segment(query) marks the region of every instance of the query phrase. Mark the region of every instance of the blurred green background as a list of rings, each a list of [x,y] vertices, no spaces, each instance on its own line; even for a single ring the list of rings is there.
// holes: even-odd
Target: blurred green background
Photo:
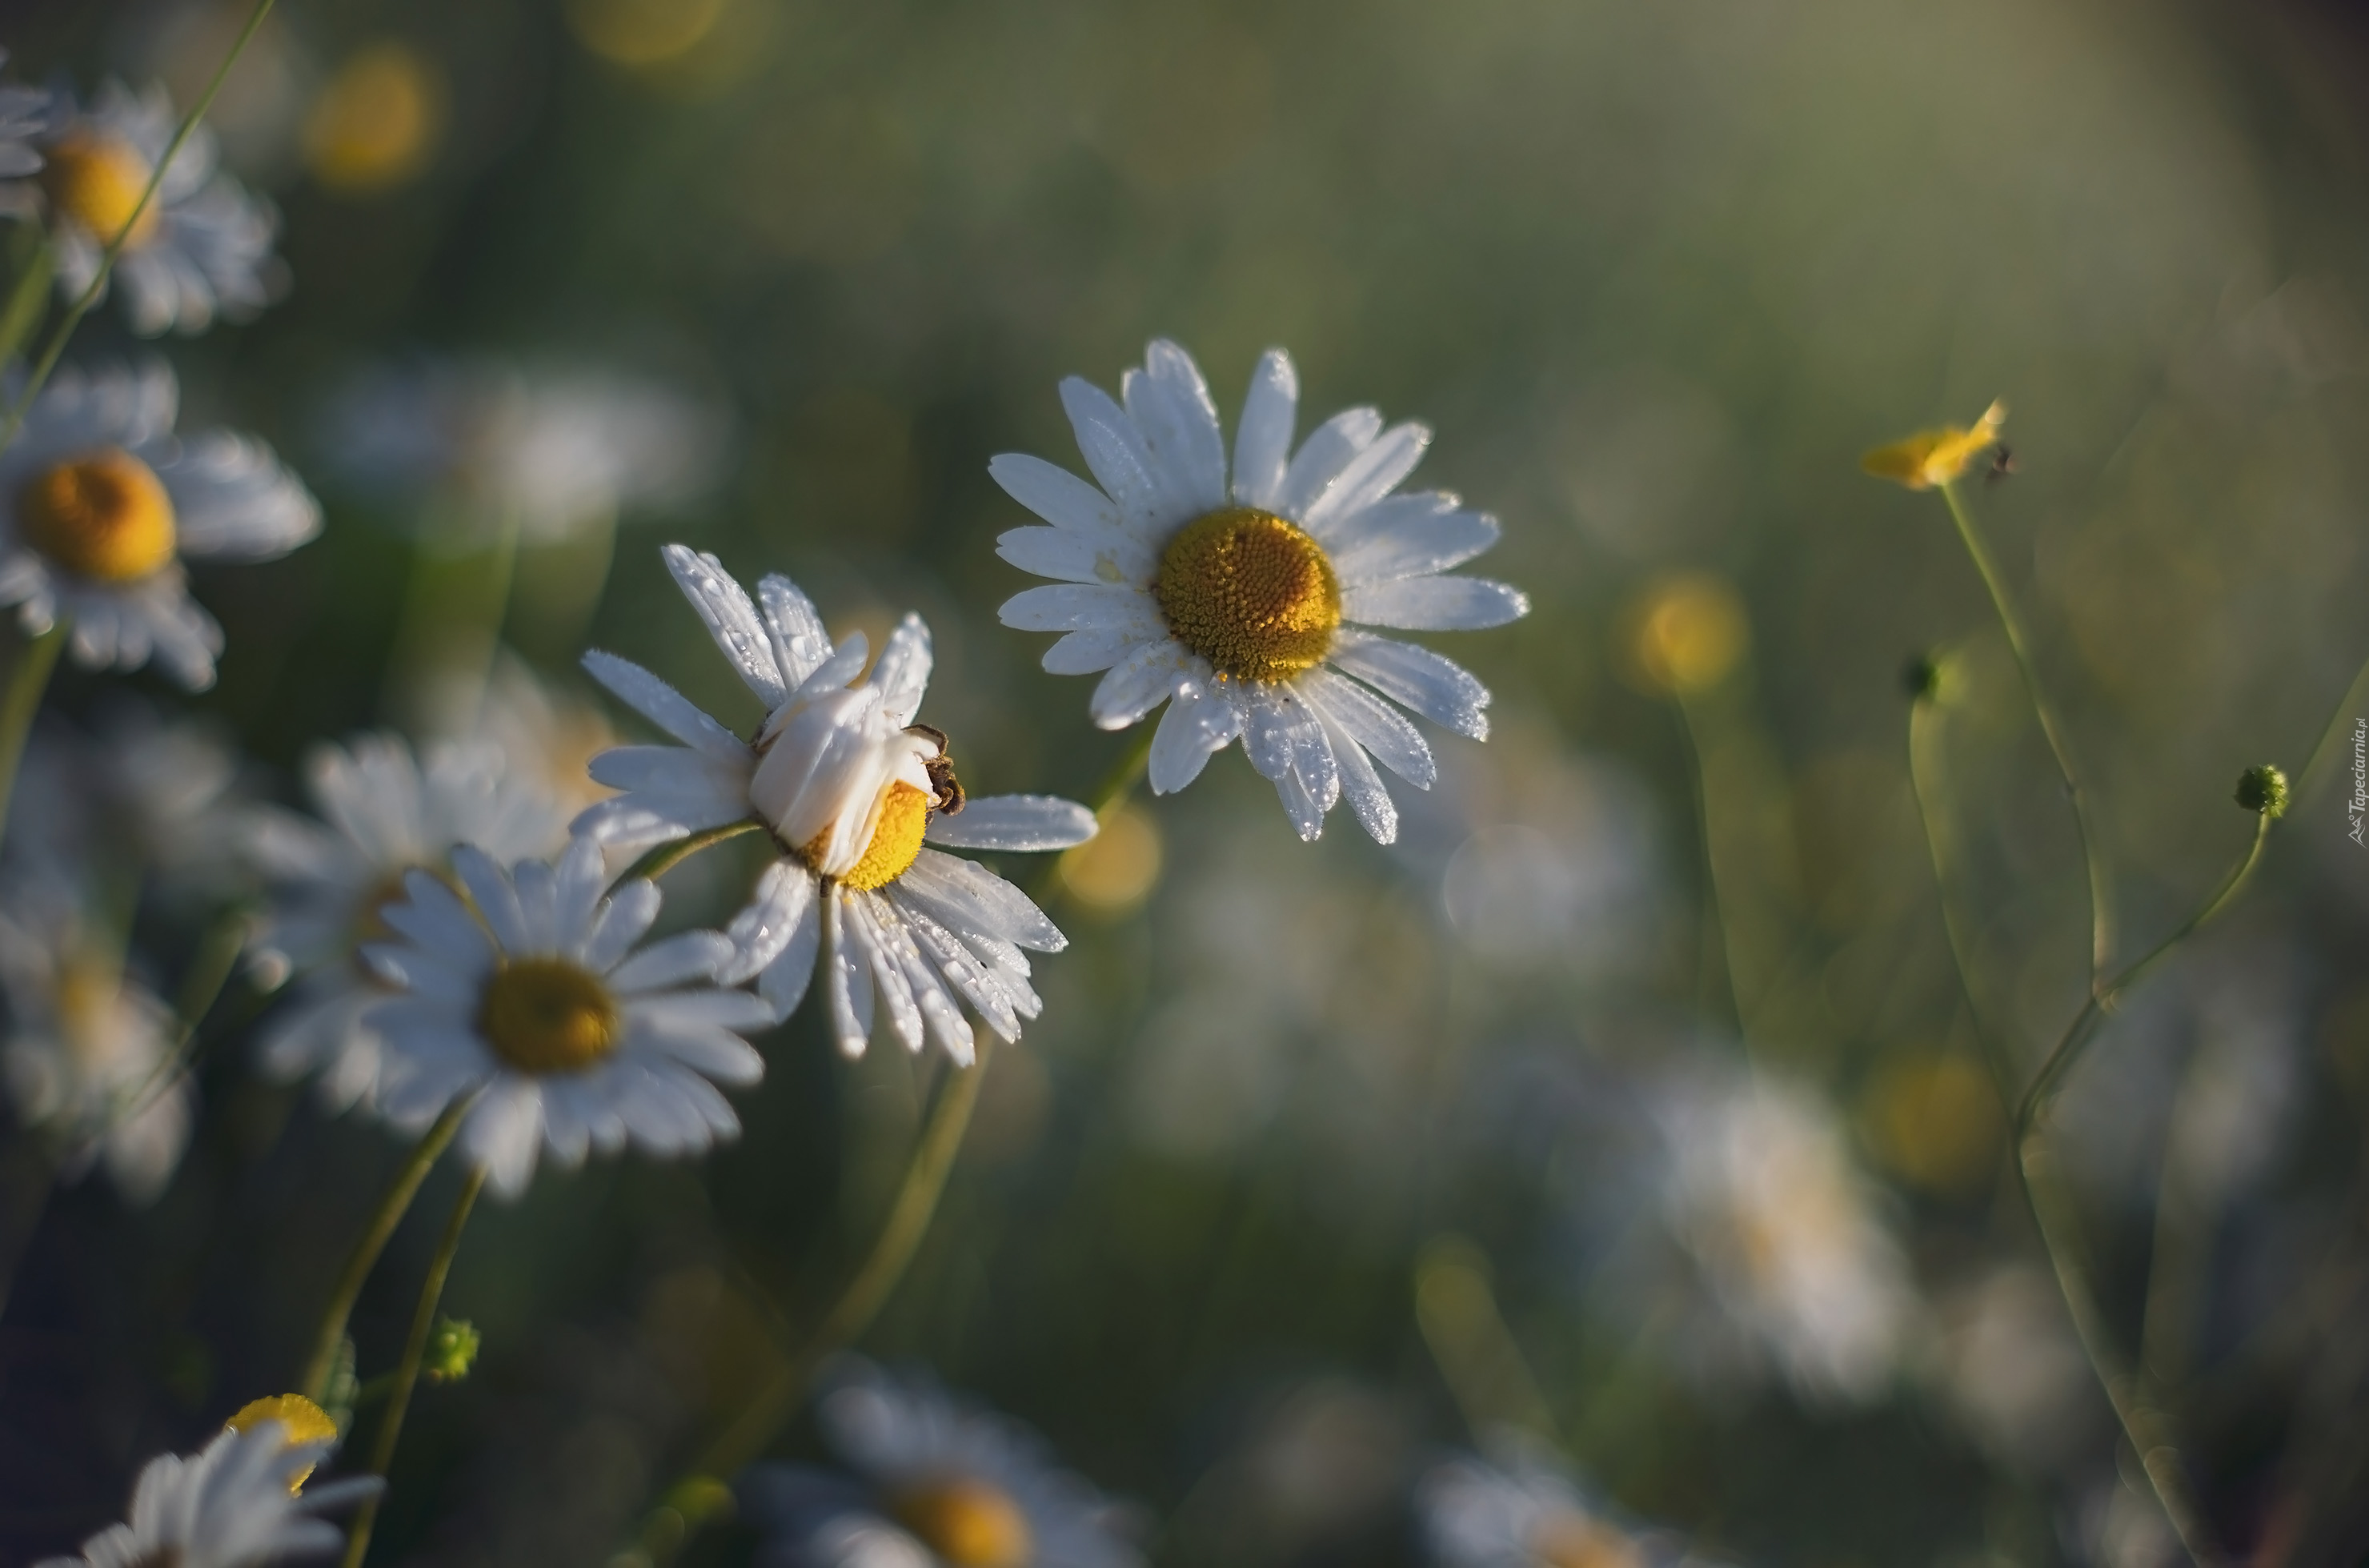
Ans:
[[[1238,754],[1128,821],[1129,864],[1048,898],[1075,945],[1041,966],[1046,1017],[1002,1056],[933,1236],[866,1348],[921,1361],[1043,1429],[1077,1469],[1150,1506],[1159,1562],[1246,1565],[1414,1561],[1407,1480],[1471,1431],[1415,1312],[1419,1260],[1482,1272],[1573,1457],[1622,1504],[1734,1562],[1820,1564],[2169,1562],[2043,1280],[1985,1091],[1934,1065],[1972,1059],[1906,778],[1904,658],[1955,655],[1942,742],[1979,919],[1980,987],[2030,1061],[2081,1000],[2084,910],[2072,829],[1988,608],[1939,502],[1860,475],[1862,449],[2007,397],[2015,475],[1973,487],[2099,800],[2129,954],[2177,922],[2244,847],[2231,782],[2266,759],[2299,774],[2368,648],[2369,336],[2369,29],[2337,6],[1825,0],[1117,6],[711,0],[283,0],[215,115],[230,166],[280,203],[293,292],[258,322],[170,347],[190,417],[263,430],[328,504],[325,536],[285,562],[199,579],[231,638],[210,713],[287,784],[307,743],[398,720],[382,679],[411,569],[413,510],[342,472],[326,408],[361,369],[431,353],[619,367],[730,411],[723,476],[704,498],[624,520],[589,634],[536,585],[599,578],[602,543],[528,547],[509,641],[563,687],[586,640],[648,664],[735,724],[752,716],[655,558],[668,538],[798,578],[840,631],[921,610],[940,652],[924,718],[949,729],[969,788],[1088,794],[1123,749],[993,611],[1029,580],[994,556],[995,534],[1028,521],[984,466],[1011,449],[1078,466],[1054,384],[1074,372],[1109,387],[1155,335],[1195,352],[1230,422],[1260,349],[1291,349],[1312,420],[1368,401],[1438,432],[1420,477],[1505,520],[1484,570],[1525,588],[1534,612],[1504,632],[1431,638],[1497,692],[1489,746],[1436,737],[1446,778],[1386,851],[1341,814],[1303,847]],[[2110,1317],[2134,1340],[2177,1221],[2197,1327],[2169,1403],[2214,1516],[2254,1562],[2355,1562],[2369,1548],[2360,1123],[2369,1082],[2369,884],[2333,758],[2307,779],[2249,902],[2107,1036],[2065,1112]],[[934,1069],[886,1046],[846,1066],[805,1015],[773,1036],[739,1146],[693,1167],[601,1162],[478,1217],[447,1302],[486,1335],[479,1375],[416,1410],[380,1540],[385,1562],[590,1563],[776,1355],[772,1318],[815,1314],[878,1220]],[[289,1375],[329,1273],[397,1150],[371,1125],[332,1121],[221,1051],[207,1070],[210,1119],[173,1192],[137,1214],[95,1185],[58,1200],[1,1331],[0,1543],[39,1555],[109,1516],[133,1463]],[[1704,968],[1701,791],[1756,1059],[1830,1099],[1906,1252],[1917,1305],[1874,1396],[1839,1402],[1700,1365],[1664,1274],[1636,1265],[1656,1074],[1738,1055],[1727,985]],[[14,74],[202,85],[246,7],[31,3],[0,24]],[[1674,571],[1732,586],[1750,627],[1738,666],[1680,715],[1633,668],[1630,607]],[[2172,1221],[2153,1196],[2191,1117],[2219,1108],[2245,1150]],[[433,1230],[431,1192],[356,1319],[367,1359],[390,1353]],[[2239,1091],[2189,1070],[2227,1036],[2276,1089]],[[738,881],[689,867],[683,919],[728,914]],[[147,352],[95,315],[75,358]],[[745,1561],[750,1535],[707,1537],[700,1561]],[[63,676],[58,704],[88,705],[101,682]]]

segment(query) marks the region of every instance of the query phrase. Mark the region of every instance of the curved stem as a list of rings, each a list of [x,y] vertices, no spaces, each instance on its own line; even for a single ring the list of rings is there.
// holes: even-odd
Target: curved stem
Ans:
[[[715,844],[762,828],[764,824],[753,818],[699,831],[652,848],[623,875],[618,881],[638,878],[655,880],[691,857]]]
[[[757,1457],[804,1396],[814,1373],[826,1358],[858,1340],[888,1301],[929,1230],[967,1130],[994,1046],[993,1036],[978,1035],[974,1063],[952,1074],[933,1107],[881,1230],[866,1257],[819,1324],[792,1354],[784,1367],[668,1491],[645,1519],[633,1550],[616,1558],[618,1563],[656,1564],[669,1562],[692,1535],[723,1508],[729,1500],[728,1478]],[[1103,781],[1093,807],[1098,821],[1106,821],[1127,797],[1148,765],[1151,733],[1147,729]],[[1041,896],[1057,885],[1058,861],[1048,864],[1037,888]],[[712,831],[723,835],[758,826],[748,822]],[[670,859],[651,871],[637,865],[635,875],[654,875],[677,862]]]
[[[455,1135],[473,1097],[454,1100],[418,1142],[395,1175],[343,1267],[315,1336],[315,1346],[297,1387],[316,1403],[323,1402],[353,1307],[369,1275],[430,1169]]]
[[[1739,1038],[1750,1050],[1750,1035],[1741,981],[1735,965],[1735,944],[1729,921],[1729,909],[1722,892],[1711,813],[1710,772],[1694,707],[1683,692],[1672,696],[1692,769],[1697,824],[1701,845],[1704,885],[1698,989],[1698,1013],[1708,1014],[1712,970],[1715,963],[1724,976]]]
[[[0,838],[5,838],[14,790],[33,722],[68,635],[68,624],[62,618],[21,648],[0,702]]]
[[[2267,813],[2257,816],[2256,831],[2245,855],[2206,903],[2153,949],[2105,985],[2096,987],[2016,1106],[2015,1131],[2019,1138],[2031,1130],[2051,1095],[2122,998],[2148,970],[2217,914],[2234,898],[2260,861],[2272,819]]]
[[[468,1219],[487,1176],[484,1168],[470,1168],[426,1275],[386,1409],[382,1416],[370,1458],[369,1471],[383,1478],[389,1471],[413,1391],[416,1387],[445,1283]],[[366,1556],[383,1491],[367,1499],[357,1512],[348,1541],[342,1568],[359,1568]]]
[[[2136,1395],[2135,1386],[2114,1350],[2079,1256],[2071,1206],[2055,1185],[2036,1136],[2019,1120],[2010,1134],[2013,1170],[2086,1359],[2112,1409],[2123,1436],[2140,1459],[2158,1505],[2196,1568],[2219,1568],[2225,1558],[2189,1493],[2172,1436],[2157,1413]],[[1954,882],[1924,766],[1926,703],[1912,707],[1908,734],[1911,787],[1934,873],[1948,947],[1968,1014],[2003,1107],[2009,1106],[2017,1076],[2001,1041],[1986,1027],[1972,979],[1965,935],[1951,888]],[[2203,912],[2115,982],[2117,991],[2223,904],[2259,853],[2261,834],[2258,831],[2254,853]],[[2090,1017],[2096,1004],[2093,997],[2081,1016]]]
[[[92,279],[54,326],[40,354],[0,425],[0,451],[5,451],[17,437],[32,405],[52,372],[69,338],[106,289],[113,269],[141,219],[154,202],[166,173],[213,102],[231,70],[271,9],[275,0],[258,0],[214,75],[154,165],[141,193],[120,231],[106,244]]]
[[[2087,791],[2078,784],[2061,727],[2044,693],[2020,624],[1985,538],[1967,509],[1954,482],[1940,487],[1963,544],[1990,597],[2072,807],[2087,875],[2091,919],[2090,987],[2094,992],[2112,957],[2113,917],[2106,867]]]

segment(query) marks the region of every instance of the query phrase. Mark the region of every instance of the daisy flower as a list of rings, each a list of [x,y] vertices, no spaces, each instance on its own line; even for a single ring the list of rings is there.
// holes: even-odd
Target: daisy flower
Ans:
[[[109,81],[86,108],[63,96],[52,115],[38,181],[46,199],[61,296],[77,299],[97,277],[105,248],[130,224],[130,234],[110,276],[122,289],[126,315],[136,333],[153,337],[172,328],[187,335],[203,331],[217,316],[236,321],[255,315],[281,291],[280,269],[271,251],[279,222],[274,209],[218,170],[214,138],[202,125],[186,139],[144,211],[132,212],[178,127],[179,119],[161,85],[137,96],[120,82]]]
[[[221,893],[237,870],[230,843],[236,819],[238,756],[223,736],[204,720],[166,717],[134,697],[109,705],[88,731],[45,715],[26,755],[11,806],[12,828],[6,841],[8,857],[41,873],[63,876],[97,858],[130,862],[123,869],[156,875],[173,896],[195,898]]]
[[[404,494],[416,505],[437,500],[462,509],[478,531],[515,518],[521,539],[529,544],[557,544],[612,522],[621,514],[680,507],[709,489],[720,475],[728,424],[721,411],[667,385],[608,371],[587,369],[528,371],[488,361],[424,361],[366,372],[330,405],[326,435],[338,469],[372,492]]]
[[[345,748],[322,744],[306,759],[306,781],[318,818],[273,807],[250,807],[237,828],[240,853],[270,891],[270,911],[251,958],[267,977],[298,974],[292,997],[262,1036],[258,1055],[267,1070],[285,1080],[317,1072],[322,1097],[335,1110],[355,1104],[380,1078],[381,1043],[362,1015],[388,992],[360,959],[360,945],[387,934],[381,909],[402,896],[404,874],[416,868],[450,877],[454,846],[466,841],[504,861],[554,853],[564,841],[564,821],[556,803],[509,768],[501,752],[488,746],[437,745],[419,758],[396,736],[366,734]]]
[[[1441,1462],[1425,1474],[1417,1490],[1417,1508],[1433,1559],[1444,1568],[1675,1568],[1694,1559],[1659,1532],[1634,1532],[1584,1492],[1567,1471],[1528,1444],[1510,1444],[1499,1465],[1469,1457]]]
[[[897,1377],[853,1358],[818,1405],[824,1436],[861,1481],[783,1466],[758,1467],[742,1479],[738,1489],[743,1510],[773,1536],[762,1562],[790,1568],[1136,1568],[1144,1561],[1127,1533],[1127,1511],[1074,1474],[1059,1469],[1040,1437],[1019,1424],[956,1401],[926,1377]]]
[[[193,690],[211,686],[223,641],[220,626],[189,594],[183,559],[256,561],[280,556],[310,540],[320,529],[320,509],[300,481],[256,438],[217,429],[182,441],[173,434],[178,391],[170,367],[154,361],[138,370],[63,371],[41,391],[17,441],[0,454],[0,605],[15,604],[25,634],[37,636],[62,619],[69,623],[74,657],[86,668],[136,670],[154,658],[176,681]]]
[[[194,1456],[160,1455],[144,1466],[133,1491],[128,1522],[114,1525],[86,1541],[78,1554],[47,1560],[36,1568],[239,1568],[335,1553],[345,1544],[342,1531],[316,1516],[377,1491],[376,1478],[361,1478],[304,1492],[304,1480],[334,1446],[319,1430],[328,1423],[314,1406],[289,1397],[258,1403],[273,1407],[273,1414],[229,1426]],[[310,1415],[280,1407],[302,1403]]]
[[[932,669],[931,636],[919,616],[909,614],[889,637],[867,681],[858,681],[869,647],[860,632],[833,647],[810,601],[783,576],[761,581],[762,615],[716,558],[670,544],[664,559],[720,649],[766,710],[753,740],[743,740],[644,669],[601,651],[587,654],[584,666],[607,687],[682,745],[622,747],[593,760],[593,777],[625,793],[578,816],[574,830],[613,846],[648,846],[753,818],[770,830],[777,856],[731,929],[742,953],[729,978],[756,975],[762,996],[785,1018],[804,998],[819,950],[825,955],[832,1027],[844,1052],[860,1055],[873,1029],[876,989],[894,1031],[915,1052],[933,1038],[959,1063],[972,1061],[976,1036],[956,999],[963,999],[1007,1043],[1040,1011],[1024,951],[1059,952],[1067,941],[1027,897],[991,872],[926,844],[1000,851],[1061,850],[1093,836],[1093,815],[1075,803],[1036,795],[966,799],[945,754],[946,736],[914,720]]]
[[[1045,669],[1068,675],[1107,670],[1088,704],[1097,726],[1127,728],[1167,702],[1150,755],[1150,781],[1156,794],[1184,788],[1215,752],[1239,738],[1254,768],[1275,784],[1295,830],[1311,841],[1342,794],[1370,835],[1386,843],[1395,836],[1398,812],[1372,763],[1427,789],[1436,765],[1420,733],[1386,698],[1472,738],[1486,738],[1488,690],[1445,657],[1365,629],[1461,630],[1501,625],[1527,613],[1527,598],[1504,583],[1441,575],[1494,545],[1500,525],[1442,491],[1393,495],[1430,442],[1429,429],[1413,422],[1385,429],[1376,409],[1353,407],[1322,424],[1293,452],[1298,376],[1283,350],[1268,350],[1256,369],[1234,441],[1231,483],[1217,410],[1196,365],[1182,349],[1162,339],[1121,380],[1123,404],[1075,376],[1059,389],[1095,486],[1032,455],[1001,454],[989,467],[1002,488],[1049,524],[1003,533],[999,553],[1021,568],[1059,581],[1015,595],[1001,610],[1007,626],[1067,634],[1044,655]]]
[[[1909,1340],[1915,1300],[1905,1257],[1877,1212],[1869,1185],[1854,1164],[1839,1127],[1825,1104],[1803,1091],[1750,1074],[1718,1073],[1673,1085],[1659,1108],[1666,1157],[1661,1178],[1662,1221],[1692,1260],[1717,1317],[1698,1325],[1697,1348],[1712,1361],[1737,1356],[1775,1364],[1802,1392],[1816,1397],[1864,1400],[1877,1394]]]
[[[762,1077],[762,1058],[736,1032],[770,1024],[772,1013],[759,997],[714,983],[737,956],[734,943],[718,932],[686,931],[634,951],[657,917],[662,898],[654,883],[636,878],[609,887],[599,844],[578,838],[554,862],[524,859],[507,870],[474,845],[456,849],[452,864],[468,900],[438,877],[417,868],[405,876],[406,900],[382,911],[399,940],[368,944],[363,960],[398,993],[373,1006],[366,1022],[384,1041],[369,1099],[376,1112],[405,1131],[420,1132],[455,1100],[475,1096],[459,1128],[460,1146],[500,1196],[522,1193],[544,1148],[557,1166],[575,1168],[591,1149],[612,1154],[629,1143],[661,1157],[696,1153],[738,1134],[738,1121],[715,1084],[747,1087]]]
[[[176,1047],[176,1023],[168,1007],[126,971],[123,953],[81,913],[81,900],[61,886],[43,882],[14,886],[0,901],[0,986],[6,989],[12,1028],[0,1055],[0,1073],[24,1123],[50,1129],[63,1148],[63,1176],[74,1179],[97,1163],[127,1202],[143,1206],[161,1195],[186,1149],[194,1117],[195,1093],[185,1074],[161,1079]]]

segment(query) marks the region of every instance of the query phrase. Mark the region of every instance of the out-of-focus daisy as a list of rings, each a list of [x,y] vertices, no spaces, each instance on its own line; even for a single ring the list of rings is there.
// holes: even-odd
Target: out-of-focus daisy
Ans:
[[[754,740],[746,742],[642,668],[597,650],[584,658],[590,673],[682,745],[622,747],[594,760],[593,777],[625,793],[580,815],[574,829],[614,846],[653,845],[754,817],[770,830],[779,857],[761,877],[752,904],[732,923],[742,955],[731,976],[757,975],[762,995],[785,1017],[805,996],[819,949],[827,949],[831,1024],[843,1051],[859,1055],[872,1032],[876,987],[896,1034],[916,1052],[933,1037],[959,1063],[972,1060],[975,1036],[956,998],[967,1000],[999,1037],[1010,1042],[1040,1009],[1023,950],[1059,952],[1067,941],[1025,895],[982,867],[924,845],[1022,852],[1063,849],[1093,837],[1093,815],[1075,803],[1036,795],[966,799],[945,753],[945,735],[914,721],[933,666],[929,631],[910,613],[889,636],[868,681],[858,682],[869,648],[860,631],[832,648],[814,606],[788,578],[770,575],[760,585],[763,616],[715,558],[670,544],[664,559],[720,649],[767,711]]]
[[[606,371],[570,368],[532,372],[487,361],[424,361],[373,370],[353,382],[331,406],[326,437],[338,466],[357,484],[461,514],[438,519],[465,538],[489,536],[511,519],[527,543],[556,543],[636,511],[667,509],[694,499],[719,477],[728,423],[718,409],[663,384]]]
[[[452,864],[468,900],[438,877],[417,868],[405,876],[406,901],[386,906],[382,916],[400,939],[366,945],[363,959],[396,992],[371,1008],[366,1022],[383,1042],[367,1098],[376,1112],[404,1130],[420,1132],[452,1102],[475,1095],[458,1133],[462,1149],[501,1196],[523,1192],[543,1148],[559,1166],[576,1167],[591,1149],[612,1154],[629,1143],[660,1157],[697,1153],[738,1132],[738,1119],[715,1085],[749,1086],[762,1077],[762,1059],[737,1032],[770,1024],[771,1011],[759,997],[715,984],[737,951],[720,932],[687,931],[634,951],[656,918],[662,899],[655,884],[637,878],[609,887],[599,844],[578,839],[554,862],[524,859],[507,870],[473,845],[455,850]]]
[[[128,1522],[115,1525],[86,1540],[78,1555],[50,1559],[37,1568],[241,1568],[334,1553],[344,1545],[343,1531],[316,1516],[378,1491],[381,1482],[370,1477],[304,1490],[304,1480],[333,1448],[314,1422],[284,1410],[225,1430],[194,1456],[158,1456],[143,1468],[132,1494]]]
[[[1854,1165],[1837,1118],[1809,1093],[1752,1073],[1710,1073],[1677,1082],[1658,1107],[1666,1156],[1661,1178],[1661,1219],[1691,1259],[1715,1314],[1692,1325],[1690,1350],[1711,1365],[1741,1357],[1776,1366],[1800,1391],[1814,1397],[1866,1399],[1881,1391],[1908,1338],[1915,1300],[1904,1256],[1875,1211],[1871,1191]]]
[[[570,814],[615,793],[593,780],[588,770],[592,758],[618,744],[619,737],[604,713],[589,700],[543,680],[521,659],[506,655],[498,658],[475,724],[466,739],[477,745],[498,747],[506,759],[506,774],[544,794]]]
[[[13,604],[29,636],[66,620],[75,660],[89,668],[139,669],[153,658],[176,680],[193,690],[211,685],[223,640],[220,626],[189,596],[183,560],[258,561],[280,556],[310,540],[320,529],[320,509],[300,481],[254,437],[215,429],[184,440],[173,435],[178,388],[169,366],[153,361],[138,370],[61,371],[38,396],[17,438],[0,456],[0,605]]]
[[[0,179],[18,178],[40,170],[43,160],[36,144],[48,124],[52,98],[46,90],[20,86],[0,86]],[[0,67],[5,67],[9,54],[0,48]],[[5,194],[0,194],[0,212],[7,209]]]
[[[1001,611],[1006,625],[1067,634],[1045,654],[1045,669],[1070,675],[1108,670],[1089,703],[1097,726],[1126,728],[1167,702],[1150,755],[1150,782],[1158,794],[1184,788],[1214,753],[1239,737],[1253,766],[1275,784],[1295,829],[1309,841],[1344,792],[1361,824],[1381,842],[1394,838],[1398,815],[1373,761],[1425,788],[1436,774],[1426,742],[1386,697],[1465,736],[1485,738],[1487,690],[1441,655],[1363,629],[1458,630],[1503,625],[1528,612],[1524,595],[1496,581],[1442,575],[1494,544],[1500,525],[1442,491],[1393,495],[1429,445],[1430,430],[1412,422],[1384,429],[1377,410],[1355,407],[1328,420],[1293,452],[1298,377],[1286,353],[1270,349],[1256,369],[1233,447],[1231,485],[1217,410],[1196,365],[1182,349],[1162,339],[1121,380],[1123,405],[1078,377],[1059,388],[1095,486],[1037,457],[1005,453],[990,464],[997,483],[1049,524],[1003,533],[999,553],[1022,568],[1059,581],[1016,595]]]
[[[320,819],[270,806],[250,809],[239,829],[240,851],[270,888],[270,911],[254,958],[267,975],[299,974],[292,994],[261,1038],[260,1058],[268,1070],[285,1079],[318,1072],[321,1093],[335,1109],[361,1098],[381,1077],[381,1044],[361,1015],[388,992],[359,958],[360,946],[388,934],[380,910],[403,894],[403,876],[413,868],[449,877],[454,846],[467,841],[505,861],[552,853],[565,841],[564,818],[552,797],[511,774],[499,751],[484,745],[431,745],[421,761],[395,736],[372,735],[357,738],[348,749],[320,745],[306,761],[306,783]]]
[[[137,95],[120,82],[108,81],[87,107],[63,98],[52,114],[40,182],[46,198],[61,293],[77,298],[97,276],[104,250],[129,225],[129,236],[112,271],[132,328],[143,335],[202,332],[217,316],[235,322],[253,315],[280,293],[285,280],[271,249],[279,223],[274,208],[218,169],[214,138],[202,125],[192,132],[166,170],[153,200],[133,218],[134,209],[177,129],[179,119],[161,85]]]
[[[176,1041],[170,1010],[126,970],[123,952],[83,914],[81,900],[61,886],[37,881],[16,885],[0,900],[0,979],[9,1002],[10,1034],[0,1052],[0,1068],[21,1120],[56,1138],[63,1154],[61,1173],[71,1180],[98,1162],[127,1202],[145,1205],[162,1193],[186,1149],[194,1116],[195,1093],[185,1076],[164,1076]]]
[[[744,1512],[771,1536],[761,1561],[783,1568],[1136,1568],[1144,1560],[1128,1536],[1127,1512],[1072,1472],[1060,1470],[1038,1436],[1014,1422],[958,1402],[924,1376],[897,1377],[852,1357],[818,1404],[824,1436],[861,1482],[781,1466],[759,1467],[741,1479],[738,1490]]]
[[[1567,1471],[1528,1444],[1508,1444],[1496,1465],[1469,1456],[1443,1461],[1425,1474],[1418,1488],[1416,1505],[1433,1560],[1446,1568],[1670,1568],[1694,1560],[1680,1544],[1662,1533],[1632,1530],[1609,1508],[1588,1496]]]
[[[29,750],[11,805],[12,827],[6,842],[10,858],[57,874],[127,851],[134,864],[125,869],[157,875],[174,894],[217,890],[235,873],[233,847],[238,757],[220,733],[200,719],[165,719],[153,706],[131,698],[104,710],[89,731],[45,717]]]

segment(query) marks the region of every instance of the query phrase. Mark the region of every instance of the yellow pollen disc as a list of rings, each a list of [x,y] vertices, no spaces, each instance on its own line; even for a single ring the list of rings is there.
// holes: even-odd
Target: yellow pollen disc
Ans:
[[[1006,1493],[984,1482],[967,1476],[922,1482],[897,1491],[890,1505],[896,1519],[952,1568],[1024,1568],[1034,1554],[1033,1534],[1024,1512]]]
[[[37,473],[17,496],[21,532],[29,544],[62,569],[95,581],[119,583],[147,577],[172,560],[177,537],[174,507],[160,480],[147,464],[119,448],[108,448],[61,463]]]
[[[151,165],[134,147],[120,137],[78,132],[44,150],[44,165],[39,178],[52,202],[105,245],[126,228],[153,173]],[[138,246],[154,235],[161,200],[154,198],[132,227],[128,246]]]
[[[227,1429],[243,1433],[266,1421],[277,1420],[284,1426],[288,1446],[335,1441],[338,1436],[337,1425],[322,1408],[303,1395],[291,1393],[255,1400],[234,1414],[226,1424]],[[294,1495],[312,1472],[312,1466],[291,1478],[290,1492]]]
[[[486,1042],[506,1064],[523,1072],[541,1075],[582,1071],[606,1059],[616,1047],[620,1019],[613,1001],[599,979],[575,964],[555,958],[535,957],[509,961],[486,983],[476,1021]]]
[[[1166,545],[1153,591],[1174,636],[1227,677],[1252,681],[1275,681],[1310,669],[1326,656],[1342,618],[1337,578],[1323,549],[1306,532],[1282,518],[1251,509],[1237,508],[1209,513],[1188,524]]]
[[[873,890],[895,880],[911,867],[921,850],[933,797],[908,783],[898,781],[892,783],[883,799],[870,842],[855,864],[839,877],[840,886],[856,890]],[[809,866],[819,866],[830,845],[829,828],[796,851]]]

